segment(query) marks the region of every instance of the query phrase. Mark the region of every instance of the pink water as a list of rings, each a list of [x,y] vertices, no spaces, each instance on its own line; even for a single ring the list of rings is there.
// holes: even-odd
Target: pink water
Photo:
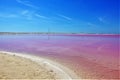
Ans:
[[[74,71],[75,71],[77,75],[83,78],[97,78],[118,79],[119,66],[119,45],[120,45],[119,41],[120,36],[118,35],[52,35],[48,37],[47,35],[1,35],[0,38],[0,50],[16,52],[23,53],[33,54],[39,56],[49,57],[49,58],[57,60],[59,62],[60,62],[69,67]]]

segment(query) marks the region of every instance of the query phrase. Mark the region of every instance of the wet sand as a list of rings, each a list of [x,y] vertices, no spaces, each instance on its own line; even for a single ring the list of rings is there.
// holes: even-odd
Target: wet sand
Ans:
[[[16,53],[6,52],[0,51],[0,79],[51,79],[55,80],[56,79],[63,79],[72,80],[73,73],[68,73],[66,72],[68,69],[54,62],[50,61],[46,59],[40,58],[33,56],[20,54]],[[72,76],[69,75],[71,74]]]

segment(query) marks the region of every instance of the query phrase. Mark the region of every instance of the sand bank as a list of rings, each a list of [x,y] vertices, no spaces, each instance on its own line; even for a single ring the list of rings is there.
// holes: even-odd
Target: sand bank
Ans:
[[[15,53],[10,52],[0,51],[0,64],[1,62],[0,67],[0,79],[62,79],[73,80],[71,79],[76,78],[76,76],[72,71],[61,65],[55,62],[51,61],[47,59],[42,58],[30,55],[25,54]]]

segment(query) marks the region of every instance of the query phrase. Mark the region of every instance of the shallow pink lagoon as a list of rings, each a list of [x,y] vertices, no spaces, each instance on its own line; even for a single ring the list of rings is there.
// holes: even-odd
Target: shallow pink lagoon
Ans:
[[[105,79],[118,79],[119,68],[118,67],[120,66],[119,63],[119,45],[120,45],[119,41],[120,36],[118,35],[53,35],[49,36],[45,35],[1,35],[0,38],[0,50],[15,52],[33,54],[39,56],[46,57],[57,61],[73,70],[79,77],[84,78],[95,78],[100,79],[98,78]]]

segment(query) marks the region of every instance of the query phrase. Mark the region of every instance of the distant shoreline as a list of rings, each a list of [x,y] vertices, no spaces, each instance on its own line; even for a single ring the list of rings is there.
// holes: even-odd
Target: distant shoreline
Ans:
[[[71,35],[80,36],[95,36],[100,35],[103,36],[101,35],[106,36],[120,36],[120,34],[102,34],[88,33],[54,33],[50,32],[52,33],[42,32],[0,32],[0,35],[64,35],[73,36]]]

